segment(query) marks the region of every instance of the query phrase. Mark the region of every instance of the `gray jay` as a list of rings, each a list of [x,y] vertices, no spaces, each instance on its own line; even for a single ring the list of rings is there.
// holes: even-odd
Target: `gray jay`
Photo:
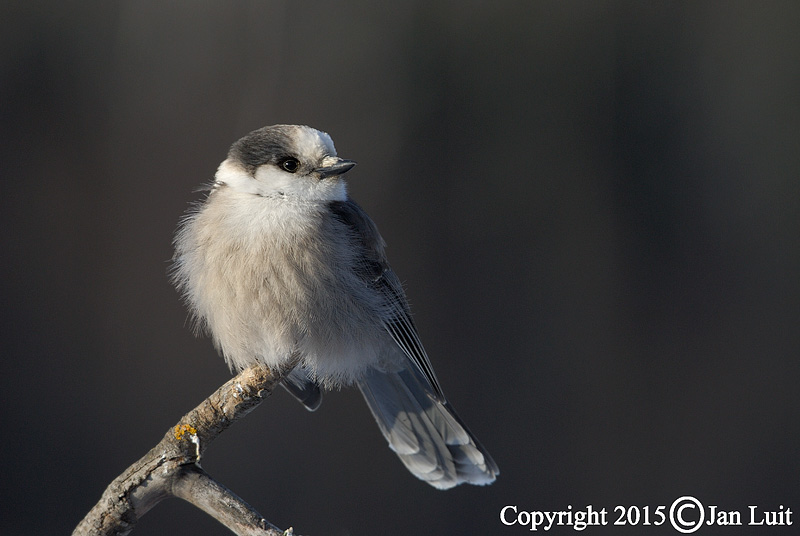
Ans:
[[[387,441],[413,475],[442,490],[464,483],[483,485],[493,482],[499,473],[497,465],[456,414],[445,397],[416,331],[401,283],[386,261],[383,239],[367,213],[349,197],[343,176],[356,162],[339,158],[329,135],[306,126],[278,125],[255,130],[234,143],[219,167],[207,198],[185,216],[176,234],[173,280],[188,304],[199,328],[209,334],[231,369],[239,370],[257,364],[275,368],[297,358],[298,364],[284,380],[283,385],[311,411],[321,403],[320,389],[357,384]]]

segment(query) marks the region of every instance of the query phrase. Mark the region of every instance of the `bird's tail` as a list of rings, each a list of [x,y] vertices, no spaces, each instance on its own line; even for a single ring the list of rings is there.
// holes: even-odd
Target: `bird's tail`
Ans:
[[[382,432],[391,447],[412,474],[439,489],[447,489],[462,483],[485,485],[494,481],[499,472],[497,465],[456,414],[448,402],[438,400],[429,394],[413,371],[407,369],[399,372],[383,372],[372,369],[357,383]]]

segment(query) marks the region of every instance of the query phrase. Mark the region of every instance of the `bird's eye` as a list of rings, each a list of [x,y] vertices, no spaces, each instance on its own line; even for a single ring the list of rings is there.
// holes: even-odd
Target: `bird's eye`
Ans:
[[[299,168],[300,164],[298,160],[294,158],[288,158],[280,162],[281,168],[290,173],[295,173]]]

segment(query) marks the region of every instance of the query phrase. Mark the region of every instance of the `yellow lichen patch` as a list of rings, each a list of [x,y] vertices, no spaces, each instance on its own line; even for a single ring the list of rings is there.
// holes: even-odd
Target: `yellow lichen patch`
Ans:
[[[186,424],[182,424],[175,427],[174,435],[177,440],[181,440],[185,434],[189,434],[191,436],[196,435],[197,431],[193,426]]]

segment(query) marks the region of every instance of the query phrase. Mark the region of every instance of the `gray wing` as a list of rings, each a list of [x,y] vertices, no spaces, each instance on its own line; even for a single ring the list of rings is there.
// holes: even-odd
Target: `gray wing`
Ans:
[[[427,355],[418,337],[400,281],[390,268],[384,254],[384,244],[374,224],[359,206],[351,201],[333,203],[331,208],[336,217],[347,225],[362,248],[363,264],[357,268],[362,279],[385,297],[391,311],[384,323],[386,329],[408,360],[408,366],[398,371],[382,371],[371,369],[359,380],[358,385],[385,438],[403,463],[412,474],[439,489],[447,489],[462,483],[482,485],[492,483],[499,473],[498,467],[487,452],[467,428],[444,397]]]
[[[340,202],[331,202],[330,207],[335,217],[347,225],[362,248],[364,261],[358,268],[359,274],[366,283],[374,288],[384,296],[391,312],[384,324],[387,331],[414,366],[423,376],[428,386],[426,390],[440,401],[444,401],[444,396],[429,359],[420,340],[412,318],[406,297],[400,281],[389,265],[384,252],[385,244],[374,223],[360,206],[351,200]]]

